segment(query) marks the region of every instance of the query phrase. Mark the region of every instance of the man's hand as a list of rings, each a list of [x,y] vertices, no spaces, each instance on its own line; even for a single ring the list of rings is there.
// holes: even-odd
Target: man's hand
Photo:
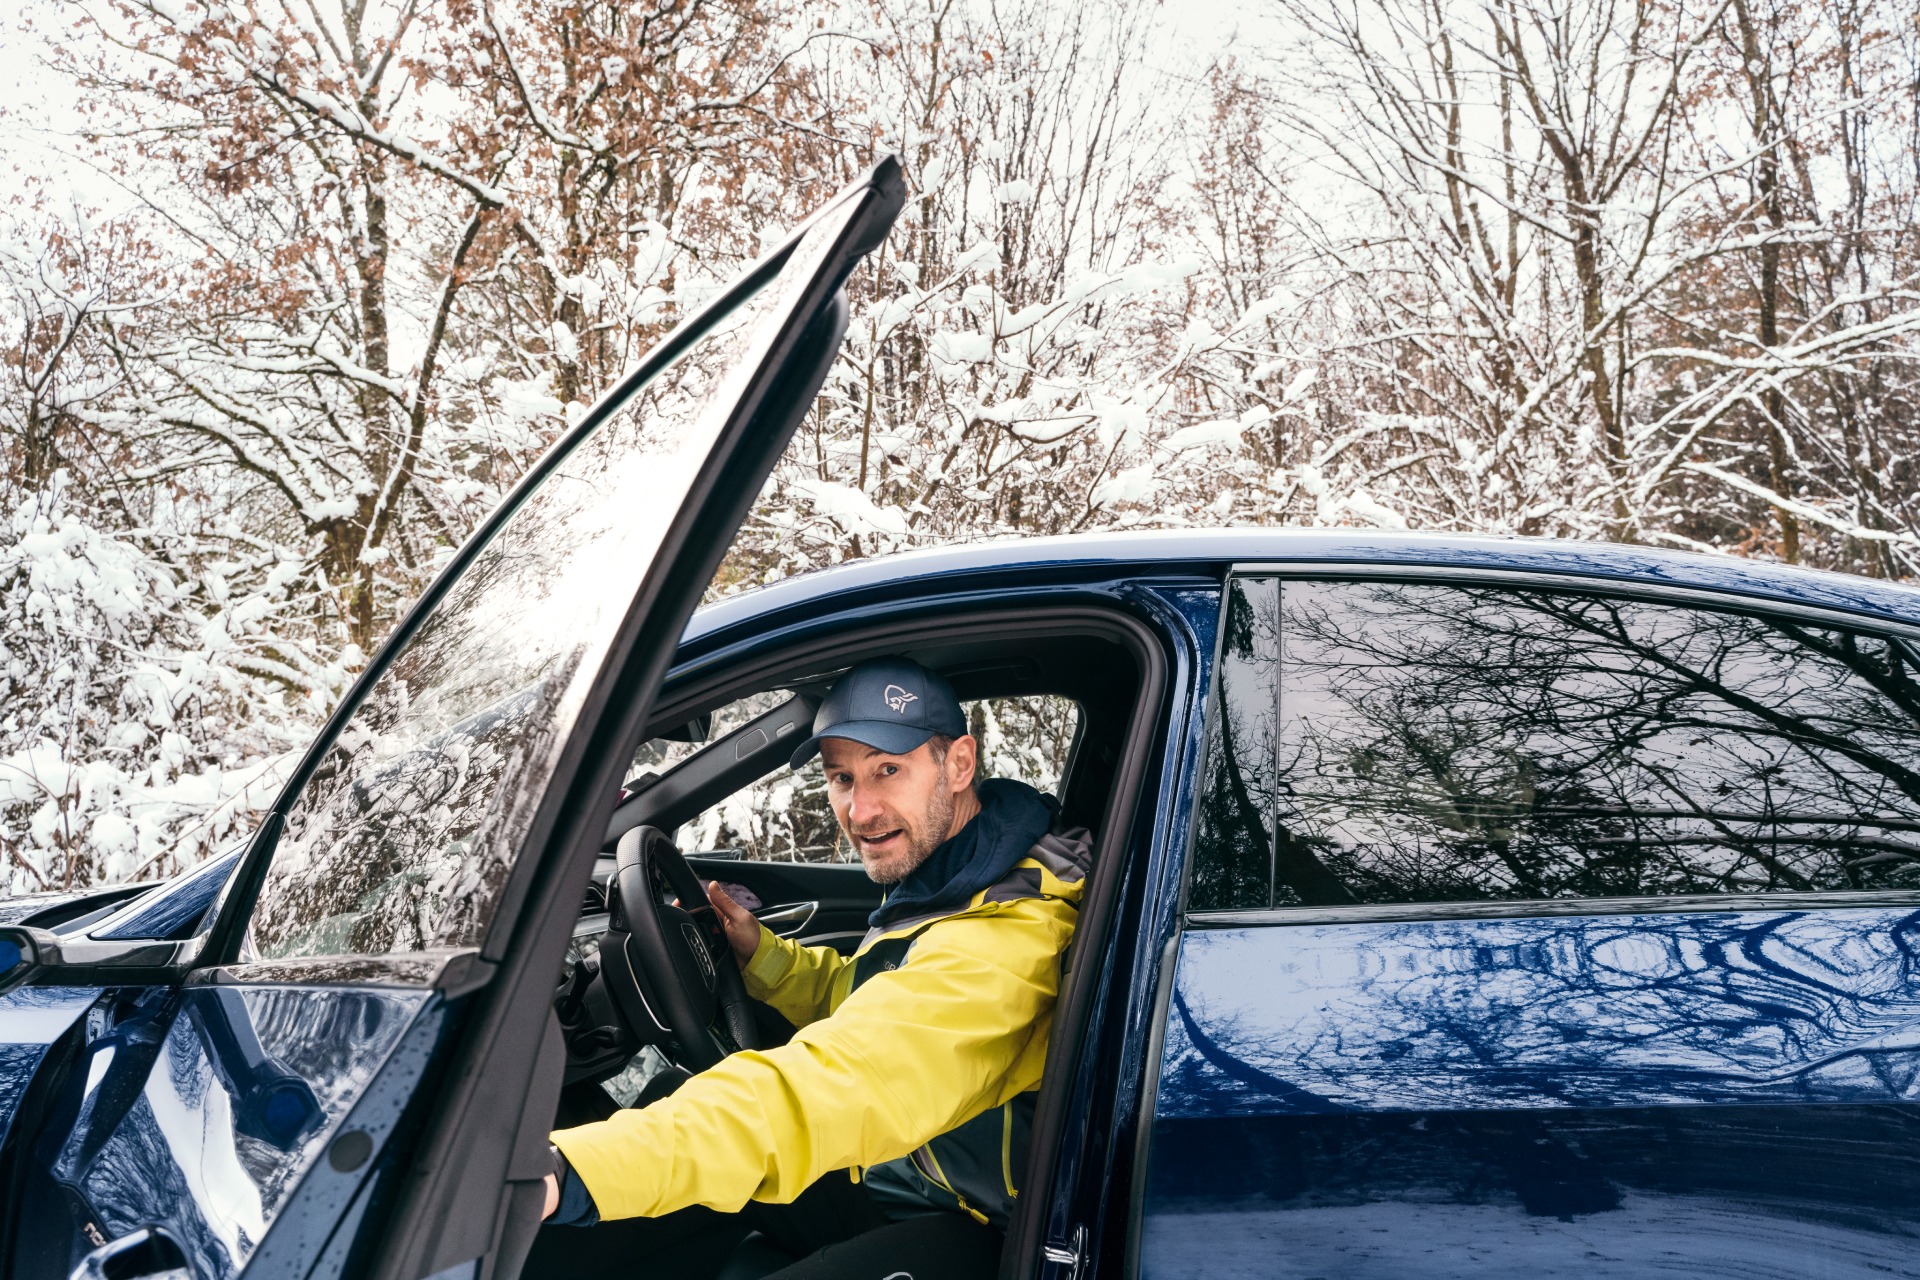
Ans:
[[[543,1221],[553,1215],[559,1206],[561,1195],[559,1181],[556,1175],[549,1173],[545,1179],[545,1199],[542,1217]]]
[[[709,882],[707,888],[709,899],[724,928],[731,948],[739,966],[744,969],[750,961],[759,944],[761,927],[757,919],[746,909],[735,902],[720,886],[718,882]]]

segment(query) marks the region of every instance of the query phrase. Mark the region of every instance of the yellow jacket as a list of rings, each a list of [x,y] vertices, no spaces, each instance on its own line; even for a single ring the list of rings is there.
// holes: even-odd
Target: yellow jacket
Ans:
[[[822,1174],[892,1162],[1039,1086],[1063,953],[1073,933],[1090,842],[1077,831],[1066,837],[1049,834],[1004,878],[949,915],[903,922],[868,935],[851,959],[825,947],[803,947],[765,931],[744,973],[748,994],[769,1004],[800,1028],[784,1047],[734,1053],[657,1103],[550,1135],[589,1190],[602,1219],[663,1215],[694,1204],[735,1212],[749,1200],[789,1203]],[[1017,1170],[1011,1149],[1003,1152],[1008,1200]],[[990,1216],[951,1187],[959,1206],[984,1219]]]

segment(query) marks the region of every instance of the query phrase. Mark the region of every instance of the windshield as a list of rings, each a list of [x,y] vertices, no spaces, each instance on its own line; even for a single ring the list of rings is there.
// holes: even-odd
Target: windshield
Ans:
[[[720,320],[687,354],[637,389],[601,425],[578,441],[488,540],[377,679],[291,807],[254,910],[249,951],[252,958],[388,954],[478,944],[605,649],[732,410],[834,238],[848,204],[816,222],[772,282]]]

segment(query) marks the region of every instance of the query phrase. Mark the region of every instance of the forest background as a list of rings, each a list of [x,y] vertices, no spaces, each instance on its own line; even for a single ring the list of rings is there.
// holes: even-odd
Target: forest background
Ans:
[[[713,585],[720,594],[850,558],[1001,535],[1200,525],[1353,525],[1639,541],[1901,579],[1920,571],[1920,10],[1903,0],[1264,0],[1264,7],[1069,0],[33,0],[3,33],[14,88],[0,114],[9,181],[0,227],[0,892],[169,875],[240,835],[398,613],[545,446],[677,319],[778,232],[883,152],[905,157],[913,196],[889,244],[858,278],[847,347]]]

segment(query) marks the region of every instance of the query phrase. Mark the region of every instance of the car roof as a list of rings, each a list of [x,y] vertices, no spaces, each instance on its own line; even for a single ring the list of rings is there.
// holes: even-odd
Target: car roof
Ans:
[[[1132,576],[1219,576],[1235,564],[1414,566],[1542,572],[1581,578],[1729,592],[1768,601],[1835,609],[1920,625],[1920,588],[1854,575],[1787,566],[1725,554],[1708,554],[1639,545],[1491,535],[1466,535],[1347,529],[1246,528],[1136,531],[1037,538],[1007,538],[866,558],[812,571],[727,598],[698,611],[684,632],[683,643],[704,640],[756,617],[855,595],[919,594],[966,585],[969,579],[1070,578]]]

